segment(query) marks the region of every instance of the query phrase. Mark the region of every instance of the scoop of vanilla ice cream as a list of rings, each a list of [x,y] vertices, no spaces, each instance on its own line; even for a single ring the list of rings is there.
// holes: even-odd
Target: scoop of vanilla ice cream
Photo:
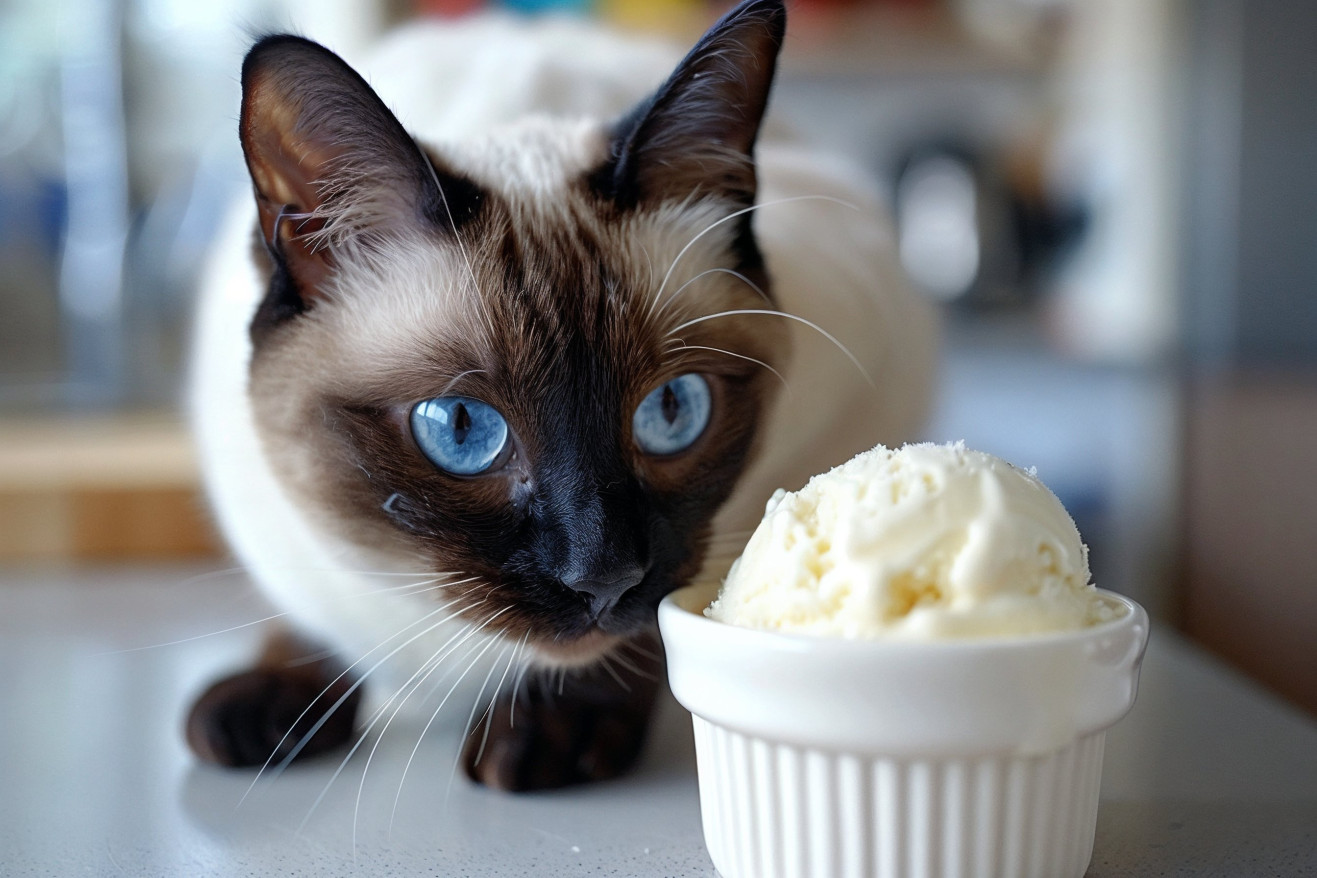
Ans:
[[[710,617],[734,625],[856,638],[928,639],[1006,636],[1075,629],[1114,617],[1118,605],[1104,600],[1089,582],[1087,551],[1074,524],[1058,499],[1031,473],[960,444],[911,444],[895,451],[879,446],[814,479],[798,492],[776,491],[760,524],[727,577],[718,598],[706,612]]]

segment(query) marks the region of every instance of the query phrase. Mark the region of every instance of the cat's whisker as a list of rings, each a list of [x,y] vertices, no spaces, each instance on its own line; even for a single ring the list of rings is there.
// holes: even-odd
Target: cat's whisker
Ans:
[[[417,753],[427,731],[459,684],[461,679],[460,675],[458,679],[445,695],[418,736],[416,744],[403,768],[391,811],[388,829],[392,831],[405,781]],[[479,657],[474,654],[485,647],[479,641],[470,646],[460,658],[445,662],[448,666],[443,674],[435,681],[419,704],[418,708],[426,703],[443,684],[461,667],[467,667]],[[470,638],[464,637],[462,646]]]
[[[426,594],[430,592],[443,591],[453,583],[441,583],[429,582],[391,589],[380,590],[374,593],[382,597],[404,598]]]
[[[463,729],[463,733],[458,740],[458,747],[445,789],[444,805],[446,809],[456,773],[457,767],[461,760],[465,747],[466,741],[470,734],[476,711],[483,698],[484,691],[498,665],[499,661],[502,657],[504,651],[500,651],[499,656],[492,661],[488,670],[473,701],[472,707]],[[472,669],[486,651],[482,650],[468,670]],[[505,644],[504,650],[508,649]]]
[[[598,661],[598,665],[616,681],[625,691],[630,692],[632,691],[631,687],[617,672],[613,667],[609,655],[601,655]]]
[[[363,731],[359,740],[364,740],[370,733],[378,719],[393,701],[402,695],[397,705],[377,736],[367,757],[358,787],[354,808],[353,827],[353,847],[355,851],[356,833],[360,804],[368,772],[376,752],[383,741],[389,727],[411,697],[424,683],[466,639],[463,635],[474,626],[469,624],[452,636],[429,657],[377,712],[375,716]]]
[[[321,662],[335,658],[336,653],[328,648],[314,653],[285,661],[279,667],[287,669],[300,667]]]
[[[297,828],[296,833],[301,832],[314,814],[325,797],[350,760],[367,738],[369,728],[361,734],[330,777],[303,819]],[[468,638],[484,628],[495,619],[509,608],[505,608],[487,619],[480,625],[467,634]],[[499,640],[491,639],[482,650],[481,654]]]
[[[637,642],[633,640],[631,641],[625,641],[619,648],[632,651],[639,656],[650,660],[654,662],[659,662],[663,660],[663,656],[642,646]]]
[[[331,573],[344,572],[362,576],[385,577],[407,577],[422,578],[435,576],[436,571],[376,571],[364,570],[346,567],[340,568],[301,567],[297,568],[283,567],[284,572],[311,573]],[[444,576],[458,575],[451,572],[440,572],[436,575]]]
[[[449,622],[459,614],[478,607],[483,601],[444,617],[420,631],[396,647],[360,676],[327,710],[274,769],[269,769],[276,755],[297,726],[332,688],[352,672],[354,668],[391,641],[403,635],[410,629],[427,621],[437,614],[460,602],[460,598],[441,606],[421,617],[393,634],[364,654],[337,675],[307,706],[290,725],[289,729],[275,746],[234,808],[240,807],[269,770],[272,775],[271,780],[277,778],[338,708],[356,691],[373,672],[408,645],[431,631]]]
[[[877,390],[877,385],[862,364],[849,349],[833,335],[813,321],[787,312],[767,309],[731,309],[701,316],[687,321],[672,329],[666,334],[673,335],[692,326],[711,320],[723,317],[746,315],[763,315],[779,317],[797,322],[810,328],[819,333],[847,357],[864,378],[871,388]]]
[[[123,654],[175,646],[248,628],[286,617],[289,613],[281,612],[228,627],[170,641],[95,653],[95,657]],[[423,583],[409,583],[404,585],[373,589],[370,593],[401,592],[406,589],[437,584],[436,589],[451,585],[463,584],[477,579],[472,577],[457,581],[441,582],[431,574],[402,574],[372,574],[370,575],[427,576],[433,577]],[[215,575],[226,575],[247,572],[242,568],[233,568],[223,571],[216,571]],[[359,595],[345,595],[327,600],[349,601],[355,599]]]
[[[533,661],[524,661],[514,682],[510,706],[510,717],[509,715],[510,728],[515,728],[515,711],[519,698],[519,693],[522,682],[533,667]],[[523,647],[528,644],[529,630],[526,636],[523,640]]]
[[[456,571],[416,570],[372,570],[356,568],[348,566],[339,567],[327,566],[292,566],[284,565],[276,568],[279,572],[309,576],[323,574],[350,574],[365,578],[404,579],[421,580],[462,575]],[[250,575],[250,571],[243,568],[233,568],[229,570],[216,572],[226,574],[240,572]]]
[[[530,634],[528,629],[522,639],[518,642],[509,659],[508,665],[502,677],[496,687],[490,704],[486,711],[487,720],[481,743],[474,761],[474,765],[479,765],[484,753],[493,721],[495,704],[499,694],[502,690],[507,674],[513,665],[520,662]],[[510,705],[510,711],[515,708],[515,685],[514,687],[513,699]]]
[[[247,568],[243,566],[232,567],[209,571],[193,575],[179,581],[178,586],[191,586],[211,580],[247,574]]]
[[[785,378],[772,366],[759,359],[712,346],[694,345],[687,344],[683,341],[677,340],[681,342],[679,350],[684,351],[700,350],[719,353],[754,363],[764,368],[773,374],[781,383],[786,394],[790,396],[791,390]]]
[[[646,679],[652,680],[656,679],[656,675],[641,668],[633,662],[621,654],[620,650],[611,654],[609,658],[621,665],[624,669],[629,671],[639,677]]]
[[[408,589],[425,588],[438,584],[443,585],[451,584],[452,580],[446,580],[441,576],[422,579],[414,582],[410,582],[397,585],[372,587],[368,593],[375,594],[405,593]]]
[[[517,654],[517,644],[513,646],[507,657],[507,663],[498,683],[492,689],[489,703],[462,738],[464,742],[483,724],[484,728],[478,749],[472,764],[478,766],[484,754],[500,689]],[[458,756],[450,772],[449,791],[455,776],[457,765],[461,758],[465,745],[459,749]],[[479,695],[473,703],[472,717],[484,693],[483,684]],[[501,651],[497,661],[503,660],[505,656]]]
[[[711,231],[721,225],[753,211],[768,207],[808,200],[821,200],[837,204],[858,211],[859,207],[846,201],[829,196],[815,194],[790,197],[761,202],[733,212],[711,223],[693,237],[677,254],[659,286],[651,303],[651,312],[653,307],[652,302],[660,299],[674,270],[692,246]]]
[[[485,652],[495,644],[499,642],[499,638],[492,638],[481,647],[454,682],[435,709],[418,735],[417,740],[405,764],[396,795],[390,820],[391,829],[408,772],[429,729],[468,673],[473,669]],[[471,632],[465,640],[474,635],[485,628],[509,607],[496,613]]]
[[[416,753],[420,753],[420,746],[432,725],[439,716],[445,705],[467,676],[481,660],[494,644],[501,641],[496,637],[485,644],[466,665],[466,669],[461,673],[445,693],[439,704],[431,714],[420,732],[416,737],[416,742],[407,758],[407,763],[403,767],[403,775],[398,784],[398,793],[394,797],[394,808],[389,818],[389,824],[391,829],[394,817],[398,811],[398,805],[403,793],[403,786],[407,781],[407,774],[416,758]],[[464,735],[458,739],[457,761],[461,761],[465,740],[469,733],[471,718],[475,714],[475,709],[485,694],[485,689],[498,666],[499,659],[495,658],[481,683],[481,687],[475,696],[475,701],[471,707],[471,714],[466,721]],[[448,786],[444,793],[444,805],[448,804],[448,796],[453,786],[453,775],[457,770],[457,762],[453,761],[453,769],[448,776]],[[482,629],[498,616],[493,616],[477,630]],[[507,650],[507,645],[504,641],[503,649]],[[499,657],[504,653],[500,652]]]
[[[160,643],[103,652],[92,654],[97,657],[123,654],[174,646],[228,633],[258,625],[287,616],[287,613],[277,613],[259,619],[225,628],[171,641]]]
[[[477,581],[479,577],[473,576],[455,580],[434,579],[397,586],[374,589],[371,593],[378,594],[386,594],[407,596],[424,593],[428,591],[436,591]]]
[[[481,716],[466,734],[464,740],[483,723],[485,728],[472,765],[478,766],[483,757],[492,725],[497,700],[513,664],[517,659],[529,635],[529,630],[521,640],[512,646],[503,672],[492,691],[490,702]],[[447,797],[451,790],[458,762],[462,758],[463,748],[459,748],[457,758],[450,773]],[[484,691],[483,683],[480,692],[473,703],[473,717],[475,707],[479,704]]]
[[[445,654],[442,648],[429,657],[411,677],[376,712],[361,734],[358,743],[365,740],[378,720],[403,691],[411,687],[398,703],[376,737],[368,755],[359,782],[353,812],[353,850],[355,856],[357,830],[361,800],[369,770],[376,752],[383,741],[390,725],[403,709],[407,700],[443,662]],[[463,633],[471,627],[468,626],[457,633]],[[353,754],[350,750],[348,758]]]

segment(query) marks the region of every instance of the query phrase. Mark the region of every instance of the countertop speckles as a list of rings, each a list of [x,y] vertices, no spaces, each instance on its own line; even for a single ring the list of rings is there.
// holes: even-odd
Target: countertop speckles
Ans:
[[[324,876],[386,874],[478,878],[489,876],[715,876],[702,841],[688,717],[674,702],[666,701],[640,770],[624,781],[545,794],[510,797],[451,777],[458,730],[453,724],[427,734],[399,792],[399,784],[420,727],[394,723],[361,779],[370,747],[363,747],[331,784],[337,757],[294,768],[247,791],[253,775],[196,765],[182,743],[180,724],[189,697],[219,673],[243,663],[258,639],[255,627],[186,640],[270,614],[242,577],[165,567],[73,570],[0,570],[0,871],[7,876]],[[1102,805],[1090,878],[1198,875],[1317,875],[1317,722],[1270,697],[1170,633],[1155,630],[1135,711],[1108,738]]]

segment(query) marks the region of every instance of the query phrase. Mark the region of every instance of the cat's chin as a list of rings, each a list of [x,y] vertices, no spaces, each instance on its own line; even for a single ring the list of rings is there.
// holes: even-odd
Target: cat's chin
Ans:
[[[594,629],[579,637],[568,641],[547,639],[534,642],[534,647],[539,664],[563,668],[575,668],[592,664],[614,649],[624,638],[598,629]]]

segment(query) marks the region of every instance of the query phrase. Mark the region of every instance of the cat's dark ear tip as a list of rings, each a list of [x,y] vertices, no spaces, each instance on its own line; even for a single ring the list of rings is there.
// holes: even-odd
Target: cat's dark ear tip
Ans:
[[[328,57],[337,59],[333,52],[317,42],[296,34],[288,33],[266,33],[252,35],[253,43],[246,55],[242,67],[242,75],[244,83],[271,63],[282,63],[296,57],[322,59]]]
[[[725,24],[747,18],[761,18],[775,31],[780,35],[785,33],[787,10],[784,0],[745,0],[727,12],[721,22]]]
[[[259,32],[250,35],[252,46],[247,55],[260,55],[272,51],[281,50],[290,47],[298,47],[321,51],[327,51],[322,45],[308,38],[295,33],[283,32]]]

